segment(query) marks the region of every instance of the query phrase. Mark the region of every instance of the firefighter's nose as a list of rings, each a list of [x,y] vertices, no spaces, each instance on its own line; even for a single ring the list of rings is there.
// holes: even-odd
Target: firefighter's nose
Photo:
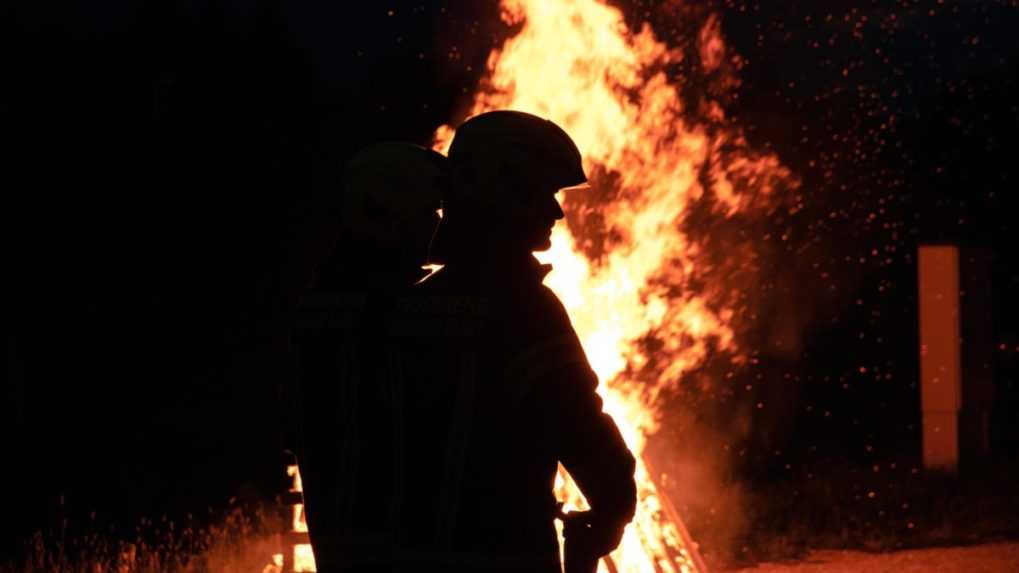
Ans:
[[[553,215],[555,220],[563,219],[565,215],[557,198],[553,194],[552,198],[553,210]]]

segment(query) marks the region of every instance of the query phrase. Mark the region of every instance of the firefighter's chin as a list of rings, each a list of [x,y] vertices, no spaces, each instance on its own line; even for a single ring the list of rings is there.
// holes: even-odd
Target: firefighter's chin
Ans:
[[[551,247],[551,228],[539,235],[533,243],[533,252],[543,252],[549,250]]]

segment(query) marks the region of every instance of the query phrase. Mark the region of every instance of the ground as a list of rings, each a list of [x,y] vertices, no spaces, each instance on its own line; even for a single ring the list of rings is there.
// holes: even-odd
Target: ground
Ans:
[[[1019,572],[1019,543],[1011,542],[962,547],[918,549],[884,553],[869,553],[857,551],[818,551],[809,553],[806,559],[793,562],[760,564],[754,567],[726,570],[731,572],[750,573],[967,573],[1008,573]]]

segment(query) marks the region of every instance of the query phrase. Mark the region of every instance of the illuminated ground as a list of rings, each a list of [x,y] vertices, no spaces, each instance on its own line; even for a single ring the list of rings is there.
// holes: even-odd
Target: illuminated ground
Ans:
[[[1019,566],[1019,543],[1012,542],[963,547],[920,549],[877,554],[854,551],[823,551],[811,552],[805,560],[787,563],[769,563],[747,568],[727,570],[745,573],[918,573],[1008,573],[1016,571]]]

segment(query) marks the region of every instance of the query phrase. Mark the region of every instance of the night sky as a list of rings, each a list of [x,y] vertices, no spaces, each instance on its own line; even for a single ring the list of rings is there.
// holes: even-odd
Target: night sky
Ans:
[[[271,497],[281,465],[279,378],[285,370],[286,317],[310,268],[322,257],[337,210],[340,165],[367,142],[400,139],[426,143],[435,126],[463,116],[490,50],[510,34],[495,5],[478,2],[289,3],[245,1],[73,4],[7,3],[0,33],[7,56],[0,96],[4,145],[5,321],[8,363],[1,419],[12,499],[5,510],[3,540],[47,526],[55,515],[98,512],[126,523],[142,515],[201,510],[230,496]],[[1015,413],[1019,403],[1019,306],[1007,295],[1019,285],[1014,243],[1019,121],[1019,3],[1004,1],[837,2],[617,2],[633,26],[645,21],[670,45],[688,45],[711,13],[719,17],[738,85],[688,84],[689,97],[711,89],[757,149],[771,149],[802,181],[803,208],[754,228],[755,240],[780,254],[761,289],[760,327],[747,341],[755,360],[732,379],[715,381],[701,397],[706,424],[718,423],[735,404],[751,405],[751,430],[729,443],[749,479],[772,477],[784,467],[916,458],[919,435],[915,252],[920,241],[953,241],[988,252],[994,319],[987,330],[999,398],[993,436],[999,452],[1014,452],[1019,442]],[[780,343],[772,325],[791,324],[793,332]]]

